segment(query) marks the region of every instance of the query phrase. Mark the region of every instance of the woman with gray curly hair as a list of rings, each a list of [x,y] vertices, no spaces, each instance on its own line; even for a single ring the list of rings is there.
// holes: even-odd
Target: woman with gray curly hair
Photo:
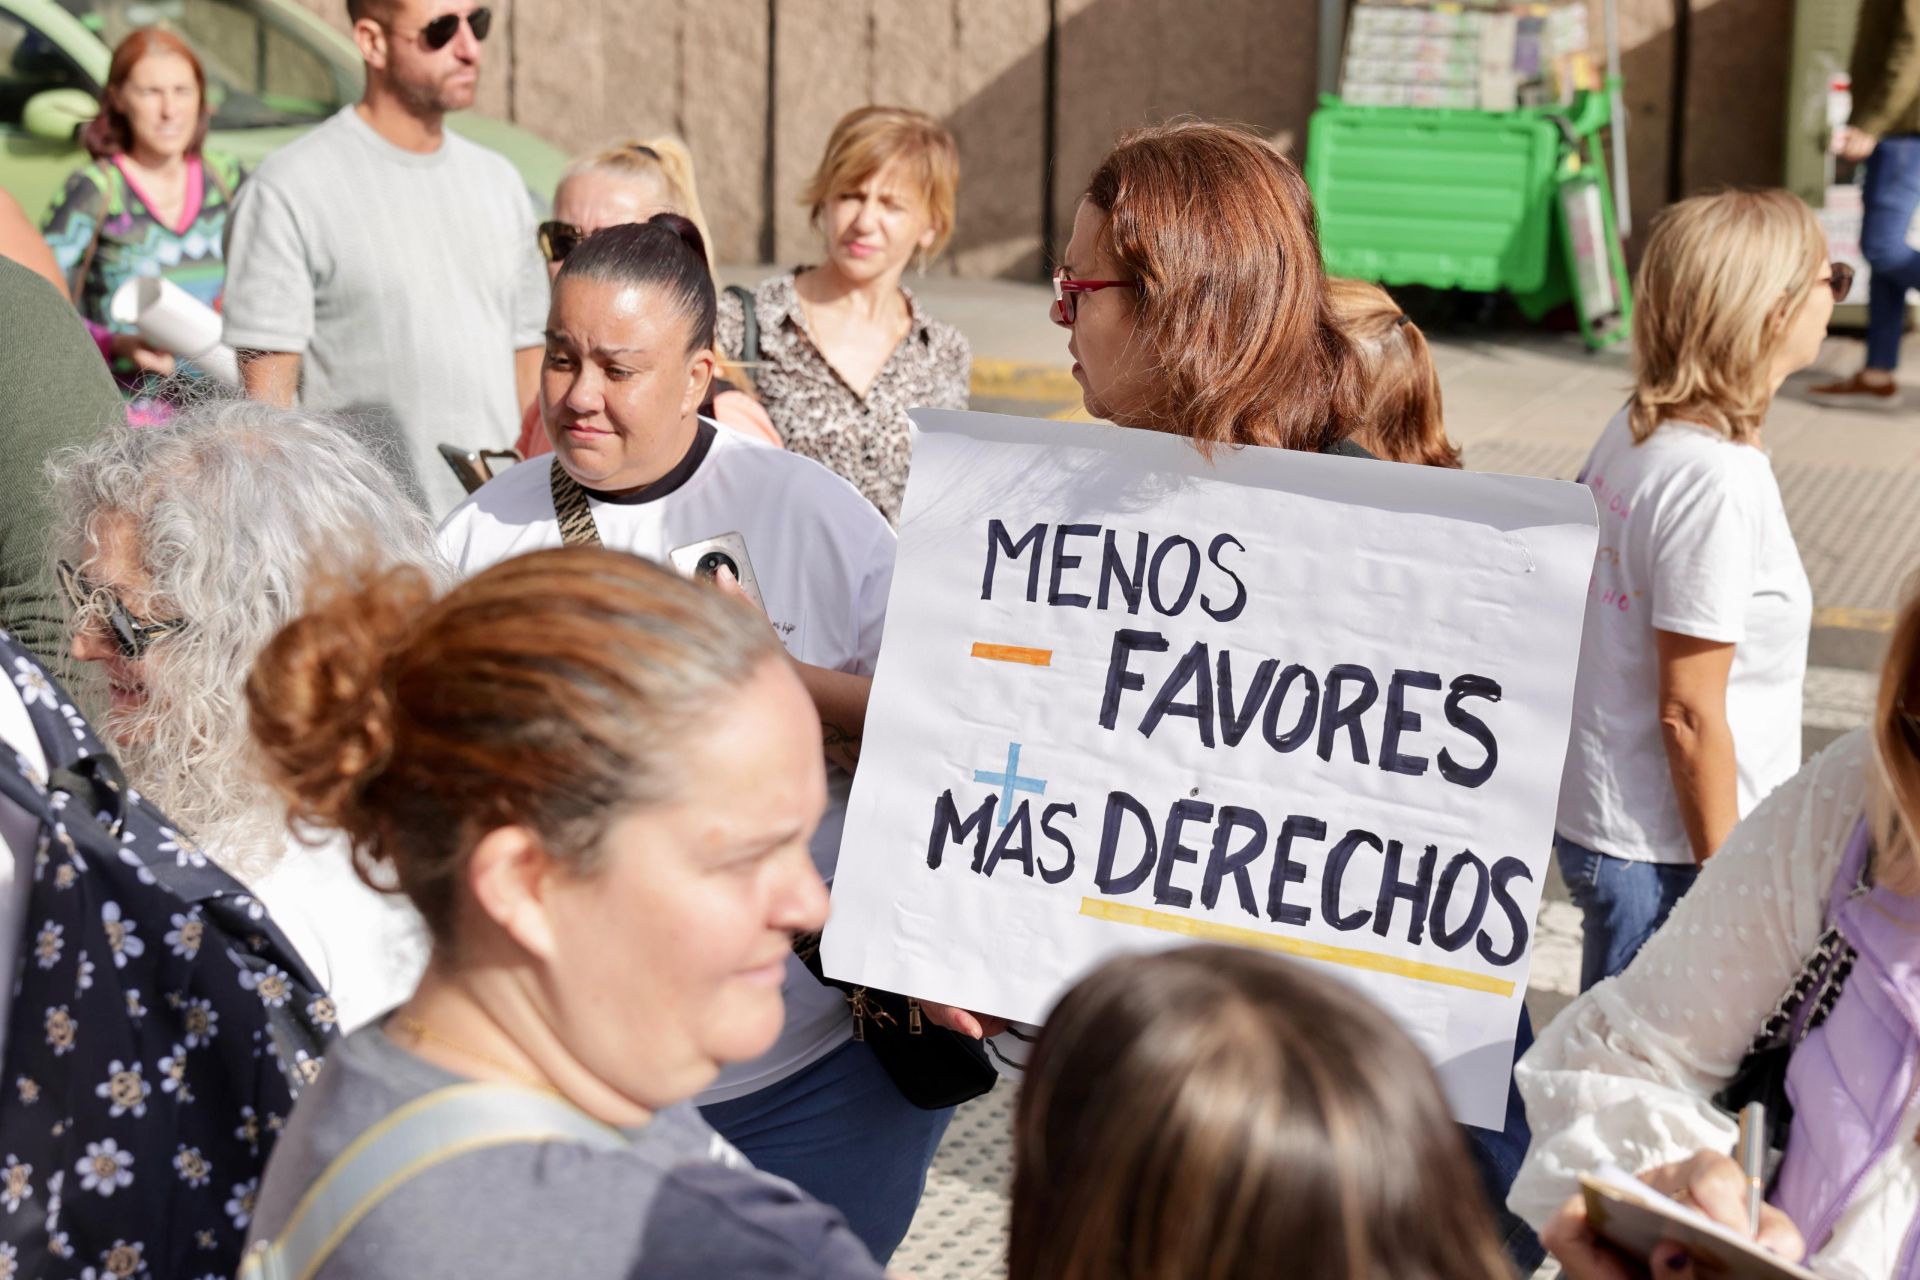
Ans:
[[[313,572],[346,564],[419,567],[439,581],[446,577],[429,522],[366,448],[321,417],[242,400],[209,400],[188,408],[162,426],[111,428],[90,444],[58,452],[46,464],[62,523],[54,535],[59,575],[73,609],[72,657],[103,669],[111,698],[104,724],[132,780],[216,862],[252,888],[332,995],[345,1030],[397,1003],[412,987],[425,957],[425,936],[404,900],[361,881],[338,839],[289,837],[285,811],[255,768],[243,688],[256,657],[282,626],[301,614]]]

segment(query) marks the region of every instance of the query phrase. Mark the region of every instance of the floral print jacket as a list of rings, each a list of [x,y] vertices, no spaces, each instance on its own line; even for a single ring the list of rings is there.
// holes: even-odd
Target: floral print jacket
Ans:
[[[65,692],[10,634],[0,630],[0,663],[37,731],[46,771],[11,744],[0,743],[0,796],[39,821],[0,1082],[0,1279],[222,1278],[235,1272],[263,1166],[301,1086],[315,1076],[334,1021],[330,1003],[262,907],[133,789]]]

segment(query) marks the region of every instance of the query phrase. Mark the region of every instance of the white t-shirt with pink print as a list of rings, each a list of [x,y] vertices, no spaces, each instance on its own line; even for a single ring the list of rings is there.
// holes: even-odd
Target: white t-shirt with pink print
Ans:
[[[1767,454],[1755,445],[1734,443],[1712,429],[1680,421],[1663,422],[1643,443],[1634,444],[1624,409],[1608,424],[1581,473],[1598,506],[1600,536],[1587,607],[1570,738],[1556,826],[1562,837],[1622,859],[1667,863],[1692,862],[1691,848],[1675,798],[1659,721],[1656,629],[1735,645],[1726,703],[1737,762],[1739,811],[1742,816],[1800,767],[1801,708],[1813,598]]]

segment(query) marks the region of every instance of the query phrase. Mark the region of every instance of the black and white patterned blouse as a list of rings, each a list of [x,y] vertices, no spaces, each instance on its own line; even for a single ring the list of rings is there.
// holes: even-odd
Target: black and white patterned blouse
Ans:
[[[763,280],[754,290],[762,363],[754,370],[756,390],[789,450],[813,458],[851,482],[893,523],[897,524],[910,458],[908,409],[919,407],[966,409],[972,356],[966,339],[953,327],[929,318],[909,290],[903,289],[911,315],[910,331],[889,357],[865,398],[855,393],[813,344],[794,287],[794,271]],[[719,300],[718,339],[722,352],[739,359],[743,338],[742,312],[737,298],[723,293]]]
[[[234,1275],[265,1165],[299,1091],[316,1077],[336,1020],[333,1005],[263,906],[133,789],[60,685],[6,631],[0,631],[0,683],[10,679],[46,760],[44,769],[14,742],[0,743],[0,798],[15,821],[38,826],[0,1082],[0,1278],[207,1280]]]

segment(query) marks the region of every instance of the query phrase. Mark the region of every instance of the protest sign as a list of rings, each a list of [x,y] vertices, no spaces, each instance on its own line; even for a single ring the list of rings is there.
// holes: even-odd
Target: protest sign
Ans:
[[[1108,955],[1208,938],[1301,956],[1352,982],[1397,1016],[1432,1058],[1461,1120],[1499,1128],[1565,748],[1596,525],[1592,498],[1578,485],[1264,449],[1220,450],[1208,461],[1185,439],[1135,429],[921,410],[885,633],[843,840],[822,960],[832,976],[1019,1020],[1040,1022],[1065,987]]]

